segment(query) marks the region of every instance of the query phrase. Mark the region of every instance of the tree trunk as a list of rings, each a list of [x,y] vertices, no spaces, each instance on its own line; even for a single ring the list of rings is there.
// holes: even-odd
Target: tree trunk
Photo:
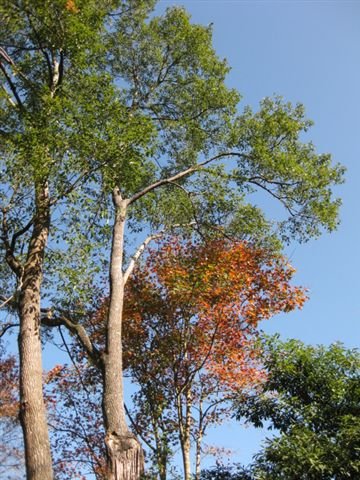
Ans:
[[[155,418],[152,423],[154,438],[155,436],[156,449],[155,453],[156,459],[156,463],[158,471],[158,476],[159,480],[167,480],[167,474],[168,452],[168,446],[167,441],[162,438],[157,428],[157,421]],[[151,409],[151,403],[150,406]]]
[[[203,413],[202,409],[203,405],[203,401],[201,397],[199,403],[199,418],[198,431],[196,441],[196,457],[195,476],[195,480],[200,480],[201,464],[201,448],[203,433]]]
[[[32,235],[29,244],[27,257],[23,271],[19,303],[20,330],[18,339],[20,362],[20,417],[24,438],[27,480],[53,480],[52,464],[47,422],[42,386],[42,357],[40,333],[40,292],[44,254],[49,232],[50,216],[49,194],[47,184],[36,185],[36,210]]]
[[[113,234],[110,269],[110,304],[107,322],[106,343],[103,366],[103,380],[104,384],[103,397],[103,409],[106,434],[105,440],[107,453],[108,480],[139,480],[144,470],[144,461],[142,448],[135,436],[128,428],[126,423],[123,394],[122,371],[122,316],[124,297],[124,287],[122,267],[125,220],[126,216],[127,200],[123,200],[118,189],[113,192],[113,198],[115,209],[115,218]]]
[[[188,387],[186,394],[185,417],[185,424],[182,430],[181,439],[181,446],[183,462],[184,474],[184,480],[191,480],[191,463],[190,459],[191,439],[191,405],[192,407],[191,398],[191,393]]]
[[[167,478],[167,466],[166,468],[167,463],[167,459],[163,459],[163,457],[159,462],[158,460],[159,475],[159,479],[162,480],[166,480]]]

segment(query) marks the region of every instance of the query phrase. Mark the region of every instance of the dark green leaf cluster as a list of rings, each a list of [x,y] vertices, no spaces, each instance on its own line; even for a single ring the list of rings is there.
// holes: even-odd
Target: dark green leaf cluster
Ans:
[[[253,480],[254,477],[252,475],[251,470],[246,468],[239,465],[231,466],[226,466],[219,464],[217,466],[206,470],[201,471],[200,480]]]
[[[305,345],[299,341],[293,340],[286,342],[271,339],[265,342],[264,362],[268,375],[261,392],[240,396],[235,406],[237,419],[244,419],[258,427],[263,427],[266,422],[270,422],[270,428],[275,428],[280,432],[280,436],[267,440],[263,449],[256,457],[255,470],[255,478],[264,479],[297,479],[312,480],[351,479],[360,478],[360,356],[358,350],[346,350],[341,344],[334,344],[327,348],[322,346],[314,347]]]

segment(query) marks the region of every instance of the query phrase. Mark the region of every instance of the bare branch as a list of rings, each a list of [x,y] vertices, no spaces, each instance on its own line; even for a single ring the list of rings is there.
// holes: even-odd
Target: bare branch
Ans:
[[[58,330],[59,332],[64,346],[67,353],[77,373],[81,384],[84,390],[88,395],[89,393],[89,392],[85,384],[84,384],[80,370],[75,361],[68,346],[60,326],[59,325]]]
[[[123,276],[123,281],[125,285],[129,277],[133,271],[136,263],[143,253],[148,244],[152,241],[165,235],[169,230],[184,227],[190,227],[195,225],[198,223],[195,221],[184,224],[172,224],[169,228],[162,230],[155,234],[148,236],[140,246],[132,257],[126,270]]]
[[[146,438],[143,435],[141,429],[139,429],[132,417],[128,408],[127,407],[127,406],[124,402],[124,406],[125,412],[130,421],[130,422],[134,429],[136,433],[144,442],[152,451],[155,451],[154,445],[153,447],[150,442],[148,442]]]
[[[13,66],[14,66],[14,63],[10,56],[7,53],[1,46],[0,49],[0,56],[9,64]]]
[[[21,325],[17,323],[13,323],[15,324],[8,324],[2,328],[1,332],[0,333],[0,339],[7,331],[8,330],[15,327],[19,327]]]
[[[53,327],[65,326],[71,333],[75,334],[78,339],[84,348],[89,357],[96,363],[99,365],[101,364],[101,358],[100,353],[94,345],[91,340],[83,326],[70,320],[64,315],[54,316],[54,312],[50,309],[42,309],[41,323],[46,326]]]
[[[91,169],[86,170],[75,179],[71,185],[56,197],[52,198],[49,203],[51,207],[52,206],[75,190],[79,184],[87,178],[87,177],[101,169],[106,163],[107,162],[104,162],[99,164],[95,167]]]
[[[6,94],[7,98],[7,99],[11,105],[11,106],[16,108],[17,106],[17,105],[13,100],[11,97],[10,93],[7,90],[5,86],[6,85],[2,85],[2,87]],[[2,130],[0,132],[2,135],[6,135],[8,133]]]
[[[52,206],[75,190],[78,185],[90,174],[94,172],[97,169],[93,169],[91,170],[87,170],[80,175],[78,177],[69,187],[56,197],[52,198],[49,203],[51,207]]]
[[[0,309],[7,305],[14,297],[14,295],[11,295],[11,296],[4,300],[2,304],[0,305]],[[1,299],[2,301],[2,298]]]
[[[28,231],[31,227],[34,221],[34,218],[31,218],[29,222],[22,228],[13,234],[10,247],[13,253],[15,250],[15,246],[17,238],[21,236]]]
[[[24,108],[23,104],[18,93],[15,85],[11,79],[10,75],[9,75],[1,61],[0,62],[0,68],[3,73],[8,84],[17,102],[18,106],[22,109]]]
[[[140,246],[132,257],[126,270],[123,276],[123,281],[124,285],[125,285],[129,277],[133,271],[137,261],[143,253],[147,245],[152,241],[160,237],[164,234],[160,232],[160,233],[148,236],[145,240]]]
[[[23,271],[23,266],[20,261],[16,258],[9,242],[8,235],[7,212],[7,208],[2,208],[2,212],[3,216],[2,221],[2,232],[1,239],[4,245],[5,249],[5,259],[11,269],[16,275],[19,278],[21,278]]]
[[[257,186],[265,191],[280,202],[285,208],[289,213],[291,216],[295,216],[296,214],[287,204],[284,199],[279,195],[276,194],[276,193],[266,186],[258,181],[257,181],[252,178],[248,179],[248,182]]]
[[[217,155],[195,165],[172,176],[167,178],[161,179],[148,186],[141,191],[131,197],[128,204],[130,205],[148,193],[164,185],[173,183],[195,172],[200,170],[209,163],[213,162],[222,158],[234,156],[239,157],[243,157],[244,155],[240,153],[236,152],[225,152]]]

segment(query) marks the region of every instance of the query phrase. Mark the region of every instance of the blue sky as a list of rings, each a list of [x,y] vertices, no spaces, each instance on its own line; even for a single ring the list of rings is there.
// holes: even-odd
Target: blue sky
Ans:
[[[275,1],[215,0],[160,0],[157,10],[160,14],[167,6],[182,5],[191,13],[193,22],[207,25],[213,22],[214,44],[219,55],[227,59],[232,68],[227,84],[238,89],[243,96],[242,105],[251,104],[254,108],[263,97],[279,94],[289,101],[304,103],[308,115],[315,123],[308,136],[321,152],[331,152],[334,160],[347,166],[346,183],[336,189],[336,194],[342,198],[341,221],[338,231],[301,245],[293,243],[286,251],[297,270],[296,282],[310,289],[310,299],[302,311],[269,320],[263,327],[267,332],[280,332],[283,338],[298,338],[308,343],[329,343],[340,340],[348,347],[358,347],[360,338],[360,253],[360,225],[358,219],[360,204],[360,1],[294,0]],[[232,460],[248,462],[265,434],[251,429],[241,430],[238,425],[231,424],[213,432],[206,440],[237,450]]]

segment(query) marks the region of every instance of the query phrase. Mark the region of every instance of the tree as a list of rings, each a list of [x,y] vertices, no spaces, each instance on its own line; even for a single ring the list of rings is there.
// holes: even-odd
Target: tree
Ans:
[[[233,466],[224,466],[219,464],[215,467],[201,471],[200,480],[254,480],[251,470],[243,467],[239,465]]]
[[[334,344],[329,347],[319,346],[308,346],[299,341],[293,340],[282,342],[276,338],[266,342],[264,363],[268,372],[261,395],[240,395],[235,405],[238,419],[243,418],[261,428],[266,420],[270,422],[270,428],[274,428],[280,432],[280,436],[268,439],[264,447],[256,457],[254,468],[255,478],[268,479],[283,479],[294,478],[310,480],[315,479],[329,480],[335,478],[341,480],[358,477],[360,470],[360,425],[359,421],[360,389],[360,358],[358,350],[348,350],[339,344]]]
[[[82,359],[75,357],[75,350],[71,354],[73,365],[58,365],[48,372],[46,378],[46,397],[48,405],[51,444],[54,462],[54,470],[56,478],[65,480],[71,478],[87,478],[87,474],[100,480],[106,479],[106,454],[104,442],[104,428],[101,407],[101,372],[95,367],[90,365]]]
[[[89,2],[78,18],[74,2],[56,1],[51,2],[6,0],[0,6],[1,23],[0,30],[0,67],[3,84],[0,97],[1,145],[1,190],[0,197],[2,218],[1,255],[5,262],[2,266],[2,307],[8,307],[17,313],[20,320],[19,346],[20,358],[20,414],[25,446],[27,479],[48,480],[53,478],[45,407],[42,392],[42,369],[40,335],[40,290],[43,278],[44,262],[51,224],[59,217],[60,205],[79,183],[89,178],[94,167],[89,158],[89,146],[83,143],[84,134],[90,143],[97,137],[100,129],[94,129],[94,116],[87,112],[87,122],[74,128],[71,124],[87,104],[87,94],[104,92],[103,75],[96,74],[94,65],[96,49],[99,45],[99,34],[108,7],[106,2]],[[51,262],[47,262],[46,270]]]
[[[240,95],[226,87],[224,81],[230,67],[216,56],[211,44],[211,29],[192,24],[184,9],[169,9],[163,17],[152,17],[153,2],[148,0],[88,1],[49,0],[45,2],[22,0],[3,0],[0,12],[5,20],[0,28],[1,74],[5,84],[1,94],[2,182],[2,254],[6,261],[2,287],[5,305],[17,310],[20,320],[20,397],[28,479],[52,479],[51,459],[41,381],[40,315],[47,324],[65,324],[82,340],[87,353],[102,367],[104,392],[103,399],[109,478],[138,478],[142,472],[141,448],[126,424],[122,398],[121,325],[125,282],[144,246],[132,252],[135,258],[123,269],[126,222],[130,233],[149,228],[153,232],[191,224],[202,234],[219,229],[237,237],[271,241],[278,232],[284,240],[294,237],[305,239],[336,227],[339,202],[331,197],[331,187],[342,180],[343,168],[331,165],[330,155],[317,155],[313,145],[300,142],[299,137],[310,125],[300,104],[294,107],[278,98],[265,100],[256,114],[247,108],[242,115],[235,114]],[[110,262],[110,306],[106,334],[106,352],[99,356],[81,326],[81,320],[89,310],[95,288]],[[254,189],[264,190],[282,203],[289,218],[274,226],[260,210],[245,201],[245,195]],[[52,308],[40,307],[40,289],[44,272],[43,294]],[[111,259],[106,248],[112,234]],[[56,240],[60,241],[60,248],[55,252]],[[114,229],[109,228],[110,219],[114,220]]]
[[[257,361],[258,352],[255,343],[258,322],[281,312],[287,312],[302,306],[306,296],[301,288],[291,287],[289,283],[294,271],[281,256],[244,242],[230,242],[225,239],[214,239],[204,243],[182,242],[175,237],[160,244],[158,250],[151,250],[145,262],[136,268],[127,286],[124,316],[124,365],[132,380],[140,387],[135,397],[134,425],[154,453],[160,480],[166,479],[166,470],[176,436],[182,451],[184,478],[188,480],[191,476],[190,448],[193,441],[196,448],[196,479],[200,477],[201,442],[210,423],[219,423],[229,412],[228,401],[234,397],[235,392],[253,390],[262,377],[261,368]]]

